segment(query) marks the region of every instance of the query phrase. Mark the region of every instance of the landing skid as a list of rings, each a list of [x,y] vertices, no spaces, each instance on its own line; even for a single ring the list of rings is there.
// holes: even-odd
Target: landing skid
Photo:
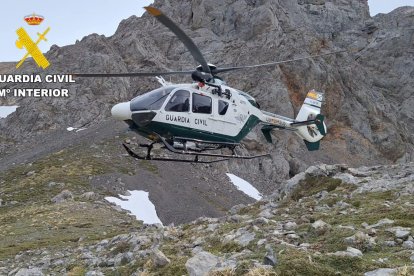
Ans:
[[[153,148],[153,146],[156,142],[147,145],[140,144],[141,147],[147,147],[147,156],[142,156],[136,153],[130,149],[127,145],[123,144],[123,146],[126,150],[128,154],[134,158],[141,160],[166,161],[174,162],[195,163],[206,163],[204,164],[226,161],[230,159],[248,159],[246,160],[269,156],[269,154],[266,154],[250,156],[237,155],[234,150],[238,144],[232,143],[218,143],[200,140],[189,139],[181,138],[180,136],[179,140],[197,142],[211,144],[219,146],[217,149],[227,147],[232,150],[232,154],[225,154],[205,153],[201,151],[194,151],[183,149],[184,150],[179,150],[175,148],[169,143],[163,137],[159,136],[159,141],[164,145],[166,149],[173,153],[183,155],[194,156],[194,159],[190,160],[188,159],[166,158],[155,157],[151,156],[151,151]],[[217,159],[209,161],[198,159],[201,157],[212,157]]]

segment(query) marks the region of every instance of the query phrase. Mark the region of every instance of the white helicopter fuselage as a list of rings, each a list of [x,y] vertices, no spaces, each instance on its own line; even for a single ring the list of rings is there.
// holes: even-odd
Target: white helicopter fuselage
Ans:
[[[239,143],[256,125],[260,124],[272,128],[280,128],[294,131],[308,142],[318,142],[323,136],[315,126],[304,125],[298,126],[292,125],[296,120],[260,110],[254,98],[243,92],[225,85],[221,83],[220,88],[225,94],[218,93],[215,87],[199,85],[198,83],[190,84],[174,84],[164,83],[161,88],[139,96],[128,102],[116,105],[112,110],[113,117],[128,123],[132,129],[149,139],[155,140],[157,135],[167,138],[179,137],[183,138],[232,143]],[[320,113],[320,106],[322,97],[312,105],[303,106],[298,115],[300,120],[308,120],[309,116],[315,116]],[[151,92],[154,96],[151,99]]]

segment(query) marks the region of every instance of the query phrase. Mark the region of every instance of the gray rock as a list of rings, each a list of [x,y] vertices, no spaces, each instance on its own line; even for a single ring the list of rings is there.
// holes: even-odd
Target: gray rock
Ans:
[[[363,253],[358,249],[350,247],[349,248],[348,246],[346,251],[338,251],[332,254],[332,255],[344,257],[362,257],[363,255]]]
[[[328,192],[324,190],[325,191],[322,191],[318,193],[315,195],[314,196],[316,199],[321,200],[326,198],[329,194],[329,192]]]
[[[228,216],[228,220],[234,222],[239,223],[248,219],[250,219],[250,216],[242,215],[241,215],[235,214],[237,215],[233,215],[229,217]]]
[[[376,238],[371,237],[368,235],[360,231],[358,231],[355,235],[348,237],[344,239],[345,243],[350,244],[348,245],[353,245],[366,248],[366,249],[370,249],[376,244],[375,239]]]
[[[385,268],[381,268],[379,269],[378,269],[371,271],[365,273],[364,276],[395,276],[397,271],[396,269]]]
[[[323,221],[321,220],[317,220],[319,221],[315,221],[311,226],[313,230],[316,234],[321,235],[323,234],[331,228],[331,226]]]
[[[395,239],[395,240],[398,245],[402,245],[403,241],[404,242],[402,239],[397,239],[399,238]]]
[[[298,227],[296,223],[297,222],[287,222],[287,223],[283,225],[284,229],[289,230],[293,230],[297,228]]]
[[[264,265],[268,265],[273,267],[277,265],[278,263],[278,261],[276,255],[274,253],[273,249],[270,247],[268,247],[267,250],[267,252],[264,258],[263,263]]]
[[[159,249],[154,249],[152,252],[152,260],[154,264],[155,267],[163,267],[167,265],[171,262]]]
[[[384,241],[381,243],[385,246],[390,247],[395,247],[396,246],[396,242],[394,241]]]
[[[350,253],[352,257],[362,257],[363,255],[363,253],[358,249],[350,247],[349,248],[348,246],[346,251]]]
[[[345,202],[341,201],[340,201],[336,203],[335,206],[340,208],[341,209],[345,209],[350,207],[351,205]]]
[[[367,226],[366,228],[368,229],[373,228],[378,228],[385,225],[393,224],[394,222],[394,220],[391,220],[387,218],[383,219],[382,219],[375,224]]]
[[[51,199],[52,202],[56,204],[62,203],[64,202],[73,200],[73,194],[69,190],[65,190],[63,191]]]
[[[355,177],[351,174],[347,173],[340,173],[336,175],[333,178],[342,180],[343,182],[351,184],[355,184],[359,183],[359,179]]]
[[[215,223],[211,224],[208,224],[206,230],[207,231],[212,232],[216,230],[219,226],[219,224]]]
[[[63,183],[59,183],[51,181],[52,182],[50,182],[46,185],[50,188],[56,187],[56,186],[60,187],[64,187],[66,185]]]
[[[268,219],[263,217],[258,217],[260,218],[255,219],[253,222],[254,225],[265,225],[269,223],[269,220]]]
[[[290,240],[296,240],[300,239],[299,235],[298,235],[295,233],[289,233],[291,234],[287,234],[286,237]]]
[[[267,219],[271,219],[275,216],[274,215],[271,211],[271,210],[267,208],[263,210],[259,213],[259,217],[263,217]]]
[[[83,194],[80,197],[81,199],[91,201],[99,199],[99,195],[94,192],[87,192]]]
[[[114,266],[115,262],[114,258],[105,258],[104,260],[103,258],[99,264],[100,267],[110,267]]]
[[[26,173],[26,176],[30,177],[31,176],[35,175],[36,172],[34,171],[28,171],[30,172]]]
[[[407,239],[410,234],[410,231],[405,230],[401,230],[399,229],[395,231],[395,234],[396,238],[405,240],[406,239]]]
[[[321,220],[318,220],[313,223],[312,224],[312,228],[314,228],[316,230],[327,228],[330,228],[330,225]]]
[[[44,275],[41,269],[39,268],[29,268],[31,269],[21,268],[23,269],[19,269],[15,275],[16,276],[42,276]]]
[[[377,232],[376,229],[372,228],[368,230],[368,235],[371,236],[376,236]]]
[[[244,247],[248,245],[249,243],[255,239],[255,233],[251,232],[242,232],[242,234],[236,238],[235,237],[234,242],[238,243],[239,244]]]
[[[119,253],[114,259],[114,266],[121,266],[125,265],[129,263],[133,260],[133,253],[129,252],[125,252],[127,253]]]
[[[410,249],[414,249],[414,242],[412,241],[404,241],[402,245],[403,248]]]
[[[355,227],[350,225],[338,225],[337,228],[340,229],[345,229],[353,231],[355,230]]]
[[[239,204],[234,206],[229,210],[231,211],[229,211],[231,215],[235,215],[236,214],[242,209],[247,206],[243,204]]]
[[[220,260],[219,257],[216,256],[210,253],[203,251],[199,252],[194,256],[187,261],[185,265],[188,272],[190,276],[203,276],[208,275],[210,271],[214,269],[218,264]]]

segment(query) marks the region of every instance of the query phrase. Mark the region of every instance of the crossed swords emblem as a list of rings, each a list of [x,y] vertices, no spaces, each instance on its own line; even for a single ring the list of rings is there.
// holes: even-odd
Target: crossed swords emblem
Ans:
[[[19,28],[16,32],[19,38],[16,42],[16,46],[20,49],[26,48],[27,52],[25,56],[24,56],[16,66],[16,68],[19,68],[27,58],[30,54],[39,67],[46,69],[50,64],[46,57],[42,53],[37,45],[43,40],[47,42],[46,35],[50,30],[50,27],[43,32],[43,34],[37,33],[39,37],[35,42],[32,40],[24,28]]]

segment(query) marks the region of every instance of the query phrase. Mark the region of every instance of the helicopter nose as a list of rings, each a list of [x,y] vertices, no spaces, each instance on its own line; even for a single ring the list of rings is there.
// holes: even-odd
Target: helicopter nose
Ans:
[[[114,117],[115,119],[123,121],[132,119],[132,113],[130,109],[130,102],[125,102],[117,104],[112,108],[111,113],[113,118]]]

